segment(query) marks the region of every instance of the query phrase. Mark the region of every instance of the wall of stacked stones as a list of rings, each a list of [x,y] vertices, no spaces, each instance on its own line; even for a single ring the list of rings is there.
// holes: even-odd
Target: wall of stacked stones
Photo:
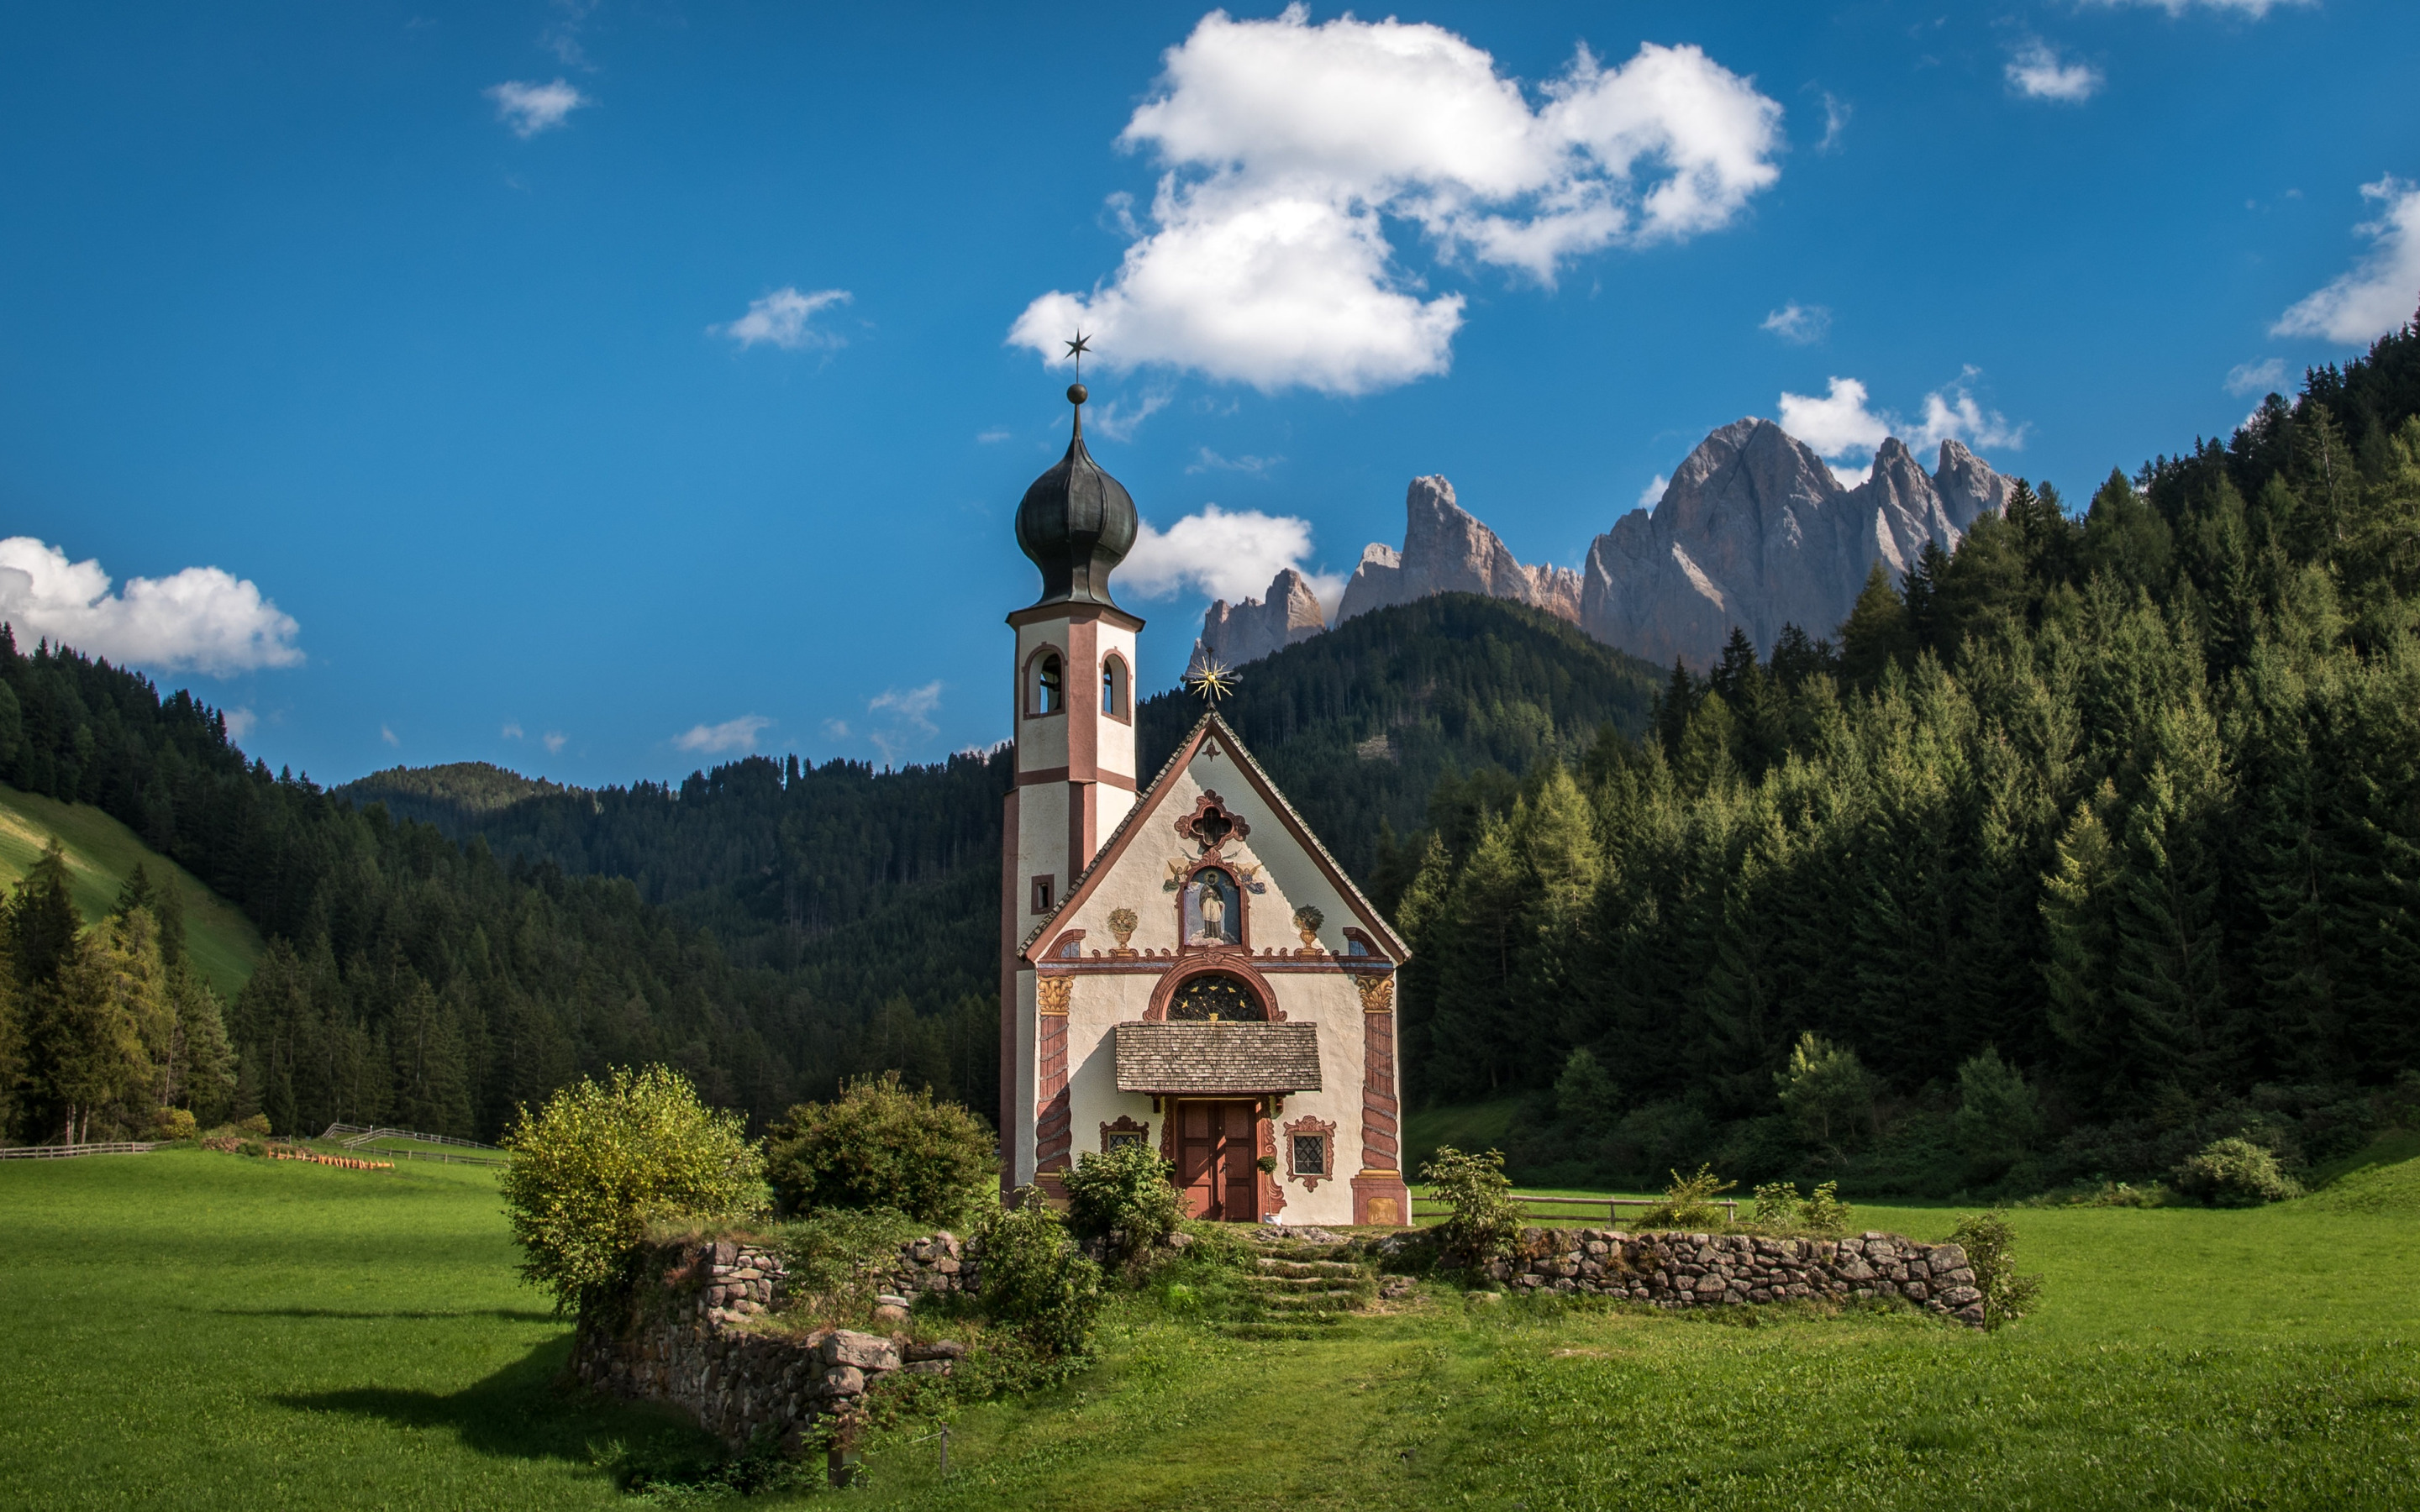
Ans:
[[[1665,1232],[1633,1234],[1608,1229],[1528,1228],[1520,1229],[1512,1257],[1493,1263],[1489,1273],[1499,1283],[1515,1288],[1620,1297],[1673,1308],[1768,1303],[1794,1299],[1866,1300],[1892,1297],[1979,1328],[1983,1323],[1981,1297],[1963,1248],[1956,1243],[1922,1244],[1897,1234],[1870,1231],[1846,1239],[1778,1239],[1731,1234]]]
[[[846,1329],[793,1330],[772,1317],[787,1300],[787,1273],[778,1255],[761,1245],[729,1240],[682,1242],[648,1254],[631,1293],[582,1314],[574,1347],[573,1373],[582,1383],[619,1397],[673,1404],[734,1448],[768,1436],[789,1453],[799,1453],[820,1420],[841,1414],[892,1372],[948,1375],[965,1353],[964,1346]],[[888,1269],[876,1273],[878,1321],[902,1321],[919,1295],[969,1288],[979,1273],[955,1237],[940,1232],[905,1244]]]

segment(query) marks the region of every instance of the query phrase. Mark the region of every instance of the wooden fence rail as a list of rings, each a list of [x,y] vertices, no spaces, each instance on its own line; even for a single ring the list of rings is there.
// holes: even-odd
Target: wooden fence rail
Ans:
[[[1561,1206],[1606,1211],[1609,1221],[1618,1221],[1621,1207],[1654,1208],[1668,1206],[1669,1198],[1569,1197],[1512,1193],[1508,1196],[1527,1207]],[[1418,1216],[1424,1211],[1432,1215],[1450,1211],[1450,1206],[1430,1197],[1414,1197],[1414,1216]],[[1730,1222],[1737,1223],[1737,1200],[1725,1198],[1710,1201],[1705,1205],[1724,1208]]]
[[[147,1152],[170,1142],[102,1142],[70,1145],[0,1148],[0,1159],[54,1159],[102,1154],[137,1153]]]
[[[332,1123],[320,1137],[326,1140],[338,1140],[347,1148],[357,1148],[380,1138],[396,1138],[490,1151],[502,1155],[506,1153],[497,1147],[470,1140],[394,1128],[359,1126],[343,1123]]]

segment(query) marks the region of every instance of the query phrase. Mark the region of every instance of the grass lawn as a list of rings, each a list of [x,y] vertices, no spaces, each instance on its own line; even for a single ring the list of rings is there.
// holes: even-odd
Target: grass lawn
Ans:
[[[2420,1160],[2360,1165],[2317,1198],[2253,1212],[2063,1209],[2017,1212],[2024,1264],[2048,1277],[2044,1304],[2018,1327],[1985,1336],[1899,1312],[1832,1319],[1664,1315],[1515,1301],[1474,1302],[1435,1287],[1396,1314],[1353,1320],[1312,1341],[1234,1341],[1143,1296],[1114,1303],[1099,1365],[1062,1391],[959,1412],[946,1482],[925,1427],[872,1438],[858,1504],[931,1508],[1563,1507],[2409,1507],[2420,1504]],[[430,1165],[376,1175],[181,1151],[0,1167],[0,1504],[45,1507],[553,1507],[630,1505],[609,1472],[620,1445],[662,1458],[699,1451],[697,1436],[658,1415],[566,1396],[554,1386],[568,1332],[515,1276],[489,1171]],[[1949,1208],[1860,1208],[1861,1223],[1939,1239],[1959,1215]]]
[[[189,947],[196,971],[230,1004],[249,978],[264,946],[257,930],[234,907],[177,864],[148,848],[131,829],[94,806],[66,803],[0,785],[0,886],[13,886],[32,866],[54,836],[65,847],[73,899],[87,924],[104,918],[115,903],[120,886],[139,862],[153,879],[171,872],[180,885]]]
[[[598,1463],[615,1443],[694,1449],[702,1437],[652,1412],[577,1403],[553,1390],[569,1335],[539,1293],[519,1283],[490,1170],[417,1164],[377,1174],[176,1149],[147,1155],[0,1163],[0,1505],[33,1508],[570,1508],[629,1504]]]

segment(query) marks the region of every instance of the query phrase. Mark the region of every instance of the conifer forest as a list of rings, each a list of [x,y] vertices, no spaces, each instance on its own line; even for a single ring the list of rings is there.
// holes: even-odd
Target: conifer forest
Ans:
[[[1823,1175],[1872,1192],[1950,1192],[2156,1173],[2211,1137],[2257,1127],[2274,1148],[2315,1160],[2364,1137],[2385,1089],[2420,1085],[2420,330],[2410,326],[2215,440],[2108,476],[2077,509],[2042,483],[1895,581],[1878,566],[1850,619],[1662,673],[1518,605],[1454,595],[1371,613],[1249,668],[1227,717],[1416,949],[1403,989],[1404,1082],[1413,1105],[1517,1100],[1509,1149],[1516,1172],[1638,1180],[1707,1162],[1739,1180]],[[891,1068],[996,1118],[999,826],[1009,765],[999,751],[898,770],[751,758],[670,783],[578,791],[472,766],[383,773],[334,791],[244,757],[211,707],[71,649],[0,640],[0,777],[19,790],[97,806],[240,908],[271,942],[248,986],[225,1003],[185,965],[175,882],[130,881],[109,919],[84,926],[55,859],[35,867],[8,903],[0,988],[0,1109],[11,1139],[137,1137],[171,1107],[207,1121],[257,1111],[283,1134],[345,1120],[490,1137],[520,1104],[604,1067],[663,1061],[760,1122],[854,1074]],[[1141,707],[1146,776],[1199,714],[1168,693]]]

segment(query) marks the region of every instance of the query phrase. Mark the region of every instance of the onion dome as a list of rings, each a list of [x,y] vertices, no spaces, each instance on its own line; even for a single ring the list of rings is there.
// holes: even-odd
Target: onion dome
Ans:
[[[1031,484],[1016,513],[1016,531],[1019,547],[1043,573],[1043,593],[1036,606],[1063,603],[1093,604],[1116,608],[1108,589],[1109,574],[1134,546],[1139,520],[1129,492],[1090,456],[1081,433],[1081,408],[1089,393],[1079,382],[1069,387],[1067,397],[1076,408],[1073,440],[1063,459]]]

